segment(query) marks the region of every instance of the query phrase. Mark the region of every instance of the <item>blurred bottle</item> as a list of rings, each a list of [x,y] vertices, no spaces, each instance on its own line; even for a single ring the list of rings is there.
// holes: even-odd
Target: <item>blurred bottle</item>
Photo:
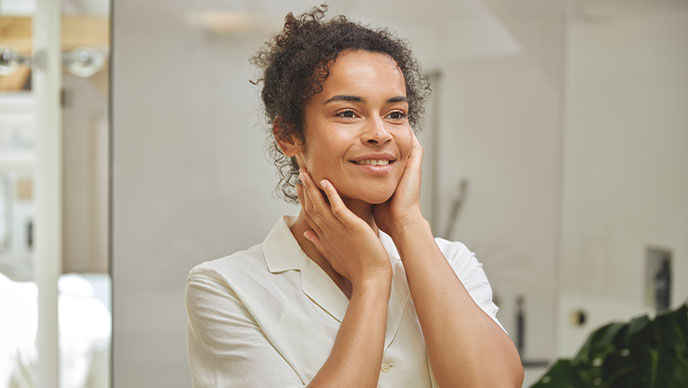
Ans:
[[[525,320],[524,303],[524,299],[523,295],[518,295],[516,299],[517,310],[516,313],[516,344],[518,352],[522,356],[524,352],[525,348],[525,340],[524,336],[525,330]]]
[[[670,260],[667,258],[663,258],[659,269],[654,276],[655,294],[655,306],[658,313],[668,310],[670,307],[671,275]]]

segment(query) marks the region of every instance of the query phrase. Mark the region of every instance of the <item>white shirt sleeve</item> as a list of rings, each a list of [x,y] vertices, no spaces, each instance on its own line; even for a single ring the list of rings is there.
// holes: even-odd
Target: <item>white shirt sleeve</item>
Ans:
[[[478,306],[500,326],[504,329],[496,316],[498,308],[493,301],[493,293],[482,265],[475,256],[463,243],[457,242],[452,242],[438,238],[436,240],[441,250],[447,259],[450,265],[464,286]]]
[[[231,289],[212,277],[192,272],[187,280],[186,293],[186,304],[188,320],[187,338],[191,376],[194,387],[301,387],[305,385],[286,361],[268,340],[249,312]]]

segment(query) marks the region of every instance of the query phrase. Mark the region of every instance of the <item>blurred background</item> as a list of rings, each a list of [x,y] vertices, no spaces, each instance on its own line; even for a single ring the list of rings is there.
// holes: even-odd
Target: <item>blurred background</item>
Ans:
[[[193,266],[260,242],[281,214],[297,214],[298,208],[273,197],[276,171],[265,154],[266,127],[259,98],[258,73],[247,61],[279,28],[286,12],[303,12],[317,3],[295,0],[185,0],[0,0],[0,387],[189,387],[190,383],[186,355],[184,289],[186,275]],[[419,135],[424,146],[423,209],[437,236],[465,242],[484,264],[500,309],[498,317],[522,353],[528,387],[556,358],[573,356],[591,331],[605,323],[676,308],[688,298],[688,42],[688,0],[514,0],[330,1],[330,16],[341,13],[365,24],[387,27],[409,41],[432,82],[434,91]]]

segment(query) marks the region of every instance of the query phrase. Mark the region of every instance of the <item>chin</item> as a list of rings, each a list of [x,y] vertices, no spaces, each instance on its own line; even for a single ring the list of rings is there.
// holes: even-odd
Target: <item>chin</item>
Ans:
[[[383,197],[385,198],[377,198],[370,201],[365,201],[372,205],[379,205],[384,203],[388,201],[391,196],[391,195],[387,196]]]
[[[340,196],[341,196],[350,200],[359,201],[372,205],[377,205],[382,204],[389,200],[393,195],[396,189],[398,183],[391,184],[391,182],[385,182],[385,184],[366,184],[364,183],[359,186],[350,186],[340,192]]]
[[[377,205],[382,204],[389,200],[392,196],[394,192],[392,189],[388,191],[381,192],[366,193],[360,196],[359,199],[371,205]]]

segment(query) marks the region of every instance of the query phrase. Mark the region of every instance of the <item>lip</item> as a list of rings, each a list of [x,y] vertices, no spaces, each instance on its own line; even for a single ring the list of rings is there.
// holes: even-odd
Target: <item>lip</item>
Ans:
[[[357,156],[349,161],[353,167],[359,169],[368,174],[378,177],[383,177],[388,175],[392,170],[393,164],[396,160],[395,155],[389,152],[378,152],[376,153],[368,153]],[[355,162],[359,162],[365,160],[389,160],[389,165],[364,165],[353,163]]]
[[[352,166],[361,170],[368,174],[378,177],[384,177],[390,174],[392,168],[392,164],[387,165],[383,166],[365,165],[360,165],[352,163]]]
[[[367,153],[356,157],[349,160],[352,162],[359,162],[365,160],[389,160],[390,164],[396,160],[395,155],[389,152],[379,152],[375,153]]]

